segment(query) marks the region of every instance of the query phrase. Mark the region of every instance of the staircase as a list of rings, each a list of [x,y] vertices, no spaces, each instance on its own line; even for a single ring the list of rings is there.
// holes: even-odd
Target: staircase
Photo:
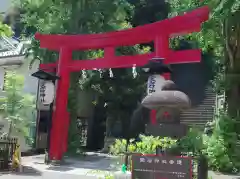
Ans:
[[[181,123],[186,124],[190,125],[188,126],[193,126],[200,127],[200,128],[204,127],[207,122],[212,120],[214,115],[214,109],[216,97],[216,95],[212,90],[210,87],[207,87],[205,91],[205,99],[198,105],[197,106],[190,109],[182,112],[180,117],[181,121]]]

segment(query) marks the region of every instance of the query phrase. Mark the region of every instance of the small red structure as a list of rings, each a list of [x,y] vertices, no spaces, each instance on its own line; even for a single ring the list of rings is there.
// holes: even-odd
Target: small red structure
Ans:
[[[68,93],[70,82],[70,73],[75,71],[86,70],[110,68],[123,68],[135,66],[142,66],[146,64],[148,60],[154,57],[160,57],[165,59],[165,63],[169,64],[190,63],[200,62],[201,58],[201,50],[197,49],[193,50],[174,51],[169,48],[169,38],[199,31],[201,30],[201,23],[208,20],[209,12],[209,8],[205,6],[190,12],[176,17],[151,24],[141,26],[131,29],[107,33],[87,35],[54,35],[36,34],[35,36],[40,42],[40,47],[52,50],[59,51],[60,54],[58,62],[47,64],[41,64],[40,68],[45,70],[49,69],[56,70],[57,74],[60,78],[57,83],[56,96],[53,114],[50,144],[50,159],[56,160],[60,160],[67,147],[67,138],[69,122],[69,115],[67,109]],[[145,43],[154,41],[155,48],[155,52],[146,54],[131,56],[115,56],[115,48],[121,46],[129,46],[137,44]],[[104,49],[104,56],[105,57],[93,60],[72,60],[72,51],[77,50],[88,50],[90,49]],[[155,111],[152,112],[153,124],[155,120]]]

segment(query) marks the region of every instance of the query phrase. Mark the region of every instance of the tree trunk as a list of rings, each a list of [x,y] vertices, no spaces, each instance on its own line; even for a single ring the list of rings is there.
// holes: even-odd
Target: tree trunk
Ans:
[[[110,137],[112,132],[112,129],[114,125],[114,122],[112,118],[108,116],[106,120],[106,137]]]
[[[239,12],[235,12],[237,13],[232,14],[223,21],[223,36],[225,45],[225,49],[224,54],[226,61],[226,84],[228,84],[230,88],[230,89],[226,91],[227,102],[228,106],[228,112],[231,117],[237,117],[239,112],[240,106],[240,79],[239,81],[240,73],[240,43],[240,24],[237,15],[239,15]]]
[[[240,88],[239,84],[235,84],[235,86],[234,84],[228,92],[227,90],[227,97],[228,111],[229,115],[234,118],[237,117],[238,117],[239,113],[240,105]]]
[[[109,152],[109,149],[111,145],[115,142],[115,138],[112,135],[112,129],[114,125],[114,122],[112,118],[108,116],[106,120],[106,132],[104,140],[104,147],[102,151],[102,152],[106,153]]]
[[[80,90],[79,84],[79,80],[81,76],[81,73],[73,73],[71,76],[71,86],[69,92],[68,109],[70,113],[70,121],[68,139],[68,145],[70,146],[67,148],[74,152],[79,149],[79,148],[81,145],[81,137],[78,133],[76,125],[77,124],[78,110],[78,94],[81,89]]]
[[[9,127],[8,133],[7,136],[8,141],[12,135],[13,122],[11,120]]]
[[[128,138],[129,134],[128,136],[129,133],[131,120],[130,121],[130,116],[125,116],[121,121],[122,128],[121,126],[122,132],[121,133],[122,137],[127,138]]]

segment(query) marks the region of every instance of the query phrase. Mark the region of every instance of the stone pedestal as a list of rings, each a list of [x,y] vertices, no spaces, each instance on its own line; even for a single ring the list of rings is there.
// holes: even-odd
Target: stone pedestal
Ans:
[[[149,123],[146,127],[146,133],[149,135],[164,137],[171,137],[177,139],[181,138],[187,134],[188,128],[186,125],[180,123],[180,114],[183,109],[186,109],[191,107],[191,102],[188,96],[183,92],[178,90],[176,85],[173,81],[169,80],[163,81],[165,80],[162,80],[158,90],[154,92],[149,93],[142,101],[142,105],[147,108],[151,110],[157,110],[157,125],[149,125]]]
[[[146,133],[147,135],[151,135],[156,137],[160,136],[161,137],[171,137],[177,139],[184,137],[187,134],[188,130],[188,126],[184,124],[165,123],[161,123],[157,125],[150,125],[152,124],[146,125]]]

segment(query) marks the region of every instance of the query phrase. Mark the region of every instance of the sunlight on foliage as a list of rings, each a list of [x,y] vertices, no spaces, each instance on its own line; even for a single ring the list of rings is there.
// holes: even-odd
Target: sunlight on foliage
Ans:
[[[33,118],[34,109],[35,107],[34,102],[35,104],[35,99],[32,95],[28,94],[23,94],[23,91],[24,77],[13,72],[8,71],[6,75],[5,88],[5,97],[1,98],[1,108],[2,112],[5,117],[5,119],[9,121],[10,125],[9,130],[7,136],[11,138],[13,131],[21,133],[27,140],[32,140],[30,139],[29,128],[31,127],[35,124],[32,118]]]
[[[130,144],[128,147],[128,152],[131,153],[151,154],[155,154],[156,152],[156,148],[158,147],[162,147],[162,149],[168,149],[174,146],[175,146],[176,142],[177,141],[168,137],[160,138],[162,137],[157,137],[140,135],[140,140],[142,141],[136,141],[132,139],[130,142]],[[114,142],[116,143],[110,147],[110,153],[115,155],[124,154],[126,151],[126,147],[127,141],[124,139],[118,139]]]
[[[13,35],[13,31],[12,31],[11,27],[7,26],[9,25],[3,24],[0,20],[0,37],[4,36],[8,36],[9,37]]]

